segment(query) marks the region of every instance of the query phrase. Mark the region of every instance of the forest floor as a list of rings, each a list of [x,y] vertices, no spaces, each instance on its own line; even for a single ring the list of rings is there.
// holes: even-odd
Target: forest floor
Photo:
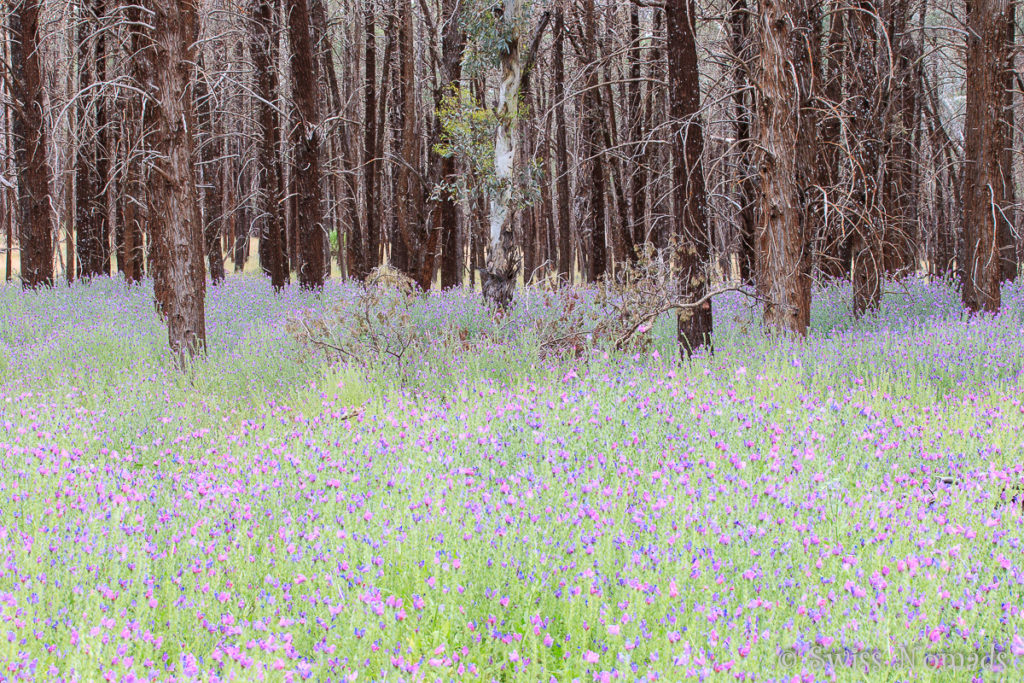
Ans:
[[[327,361],[291,337],[295,316],[347,316],[358,303],[354,285],[331,281],[320,298],[291,287],[276,297],[259,276],[236,276],[208,291],[208,356],[185,373],[175,371],[149,287],[104,280],[27,295],[11,284],[0,293],[0,679],[371,680],[790,680],[1006,680],[1024,676],[1024,554],[1019,487],[1024,469],[1024,288],[1007,288],[1000,316],[965,319],[955,290],[939,283],[890,284],[880,312],[853,322],[848,287],[816,290],[811,335],[804,341],[765,338],[747,299],[730,293],[715,301],[716,352],[682,363],[675,358],[672,320],[657,323],[651,348],[625,353],[598,351],[576,358],[544,357],[534,323],[557,312],[553,297],[529,291],[500,325],[489,318],[474,293],[431,294],[406,322],[436,337],[397,363],[383,355],[359,367]]]

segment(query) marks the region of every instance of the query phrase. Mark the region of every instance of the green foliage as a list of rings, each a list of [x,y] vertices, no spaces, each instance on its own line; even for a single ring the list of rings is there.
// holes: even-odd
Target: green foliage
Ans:
[[[434,196],[447,195],[460,200],[469,201],[479,197],[489,197],[502,193],[507,183],[496,175],[494,165],[494,144],[498,121],[495,111],[482,105],[469,89],[452,85],[441,99],[438,115],[442,125],[440,142],[435,146],[435,152],[444,157],[454,158],[466,171],[450,181],[439,183],[434,190]],[[511,203],[514,208],[519,209],[529,206],[538,198],[544,171],[543,161],[534,159],[522,169],[517,177],[513,178]],[[525,113],[521,106],[520,113]]]
[[[504,0],[466,0],[459,17],[467,37],[463,60],[464,68],[468,75],[475,76],[499,64],[502,56],[507,53],[510,40],[517,34],[522,36],[529,14],[529,2],[522,2],[523,11],[519,16],[510,18],[503,15]]]
[[[434,148],[439,155],[456,159],[467,170],[453,181],[439,184],[435,189],[435,194],[446,193],[453,197],[467,199],[483,194],[500,191],[501,187],[494,170],[494,142],[498,121],[493,111],[482,106],[468,89],[452,85],[443,96],[437,113],[442,125],[441,140]]]

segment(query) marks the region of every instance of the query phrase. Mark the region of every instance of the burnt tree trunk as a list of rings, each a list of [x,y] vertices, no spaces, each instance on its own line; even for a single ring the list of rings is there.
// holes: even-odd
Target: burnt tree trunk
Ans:
[[[925,86],[924,93],[928,96],[923,109],[925,125],[934,156],[934,163],[939,172],[937,182],[942,184],[937,194],[946,196],[948,200],[936,213],[946,218],[937,225],[939,232],[936,248],[935,268],[941,277],[958,278],[962,280],[963,258],[961,241],[964,210],[964,165],[956,163],[953,143],[939,114],[939,103],[935,88],[930,85],[938,81],[937,76],[933,76]]]
[[[47,157],[47,133],[43,121],[44,101],[44,79],[39,30],[40,0],[19,0],[10,8],[8,18],[12,37],[11,54],[12,72],[11,93],[15,102],[12,130],[15,143],[15,160],[18,176],[18,219],[22,286],[26,289],[53,286],[53,218],[50,203],[50,187],[52,172]]]
[[[635,260],[636,249],[630,224],[629,206],[626,196],[626,183],[624,179],[625,174],[618,154],[613,153],[607,155],[608,170],[613,208],[609,210],[611,225],[610,233],[612,237],[614,261],[622,262]],[[614,78],[606,68],[603,98],[602,108],[604,113],[601,120],[602,137],[605,150],[617,150],[619,146],[617,134],[618,127],[614,91],[610,83]]]
[[[224,257],[221,250],[220,235],[222,223],[222,207],[223,184],[218,161],[216,127],[213,112],[212,94],[209,90],[203,70],[202,60],[200,57],[199,70],[195,81],[201,168],[203,191],[203,209],[204,243],[212,284],[217,285],[225,279]]]
[[[123,271],[128,284],[139,283],[144,276],[146,257],[143,226],[146,208],[144,173],[141,156],[134,151],[142,147],[142,97],[140,93],[133,91],[121,94],[120,101],[124,111],[121,121],[121,184],[123,191],[117,202],[122,235],[119,254],[123,254]],[[139,26],[140,8],[136,5],[125,8],[125,16],[129,27],[129,48],[132,54],[137,54],[142,48],[142,38]]]
[[[1016,72],[1015,66],[1016,30],[1016,3],[1011,0],[1006,16],[1005,28],[1006,60],[1003,91],[1004,100],[1002,113],[1003,117],[1002,126],[1006,137],[1001,160],[1005,204],[1007,208],[1004,215],[1000,215],[998,235],[1001,265],[1000,277],[1002,281],[1014,281],[1018,274],[1018,259],[1019,229],[1018,222],[1019,210],[1016,206],[1016,195],[1014,177],[1015,146],[1014,141],[1015,124],[1014,119],[1014,102],[1015,96],[1014,79]]]
[[[357,165],[352,153],[348,132],[344,126],[335,126],[329,137],[333,152],[345,166],[333,173],[331,183],[336,199],[335,215],[336,219],[338,244],[338,264],[343,273],[347,270],[349,262],[362,262],[362,231],[357,187],[352,169]],[[331,116],[344,116],[344,105],[335,66],[328,26],[326,0],[314,0],[312,7],[312,25],[317,44],[317,52],[326,82],[328,107]],[[342,218],[342,207],[348,220],[349,229],[344,231],[345,222]]]
[[[310,20],[307,0],[286,0],[288,31],[291,50],[290,67],[293,89],[295,119],[291,136],[294,149],[294,169],[296,201],[295,220],[300,260],[299,281],[302,288],[318,290],[323,288],[325,271],[324,238],[325,233],[321,186],[319,117],[317,103],[317,72],[310,35]]]
[[[847,20],[847,46],[849,50],[851,68],[848,75],[847,93],[850,109],[848,113],[852,154],[855,162],[852,174],[851,207],[853,271],[853,314],[858,317],[880,305],[884,267],[884,221],[885,211],[883,190],[884,164],[884,123],[887,98],[882,95],[880,60],[887,59],[881,52],[886,49],[885,33],[879,26],[874,0],[859,0]]]
[[[1005,70],[1008,60],[1005,29],[1011,5],[1009,0],[967,0],[967,96],[965,130],[964,219],[964,256],[962,290],[963,303],[971,311],[997,312],[1000,307],[1000,256],[998,236],[999,226],[1007,210],[1002,164],[1003,149],[1008,143],[1002,112],[1004,100]]]
[[[630,175],[629,182],[631,234],[635,252],[629,256],[635,259],[648,240],[647,207],[647,168],[644,162],[645,126],[642,87],[643,75],[642,70],[643,52],[640,47],[639,9],[635,3],[630,5],[629,29],[630,49],[629,58],[628,115],[630,147],[630,161],[627,167]]]
[[[363,158],[364,210],[367,234],[367,253],[358,270],[359,277],[364,277],[380,262],[381,234],[380,221],[377,214],[378,176],[377,90],[376,57],[376,30],[373,3],[366,0],[364,21],[365,59],[365,92]]]
[[[666,88],[657,86],[663,81],[666,61],[660,46],[665,45],[664,18],[664,11],[654,7],[652,27],[653,43],[649,59],[647,99],[645,110],[646,121],[645,128],[649,131],[653,131],[663,123],[665,114],[668,108],[666,101]],[[660,251],[668,246],[670,232],[673,228],[671,200],[672,193],[666,182],[666,172],[655,172],[651,177],[650,198],[650,210],[651,220],[650,231],[656,249]],[[645,164],[649,168],[661,171],[671,166],[671,156],[666,145],[653,144],[646,146]]]
[[[14,219],[16,211],[16,199],[13,187],[6,186],[0,189],[0,200],[3,204],[2,221],[0,228],[5,232],[5,281],[10,282],[12,278],[12,259],[14,232]],[[6,173],[9,168],[9,161],[13,156],[12,137],[9,133],[0,144],[5,156],[4,161],[0,163],[0,172]],[[5,103],[0,109],[0,119],[3,123],[5,129],[9,130],[10,121],[9,106]],[[5,35],[0,43],[0,57],[6,59],[7,55],[8,40]]]
[[[144,4],[145,27],[141,29],[140,51],[133,57],[139,86],[147,98],[143,117],[144,145],[153,159],[147,173],[148,222],[153,241],[153,274],[157,308],[167,324],[170,348],[180,362],[205,350],[205,278],[203,236],[193,155],[194,106],[190,78],[194,70],[195,56],[194,39],[199,10],[194,0],[148,0]]]
[[[416,106],[417,92],[412,7],[409,2],[399,1],[398,9],[397,105],[394,110],[395,130],[400,142],[400,157],[395,176],[395,207],[396,233],[393,237],[392,251],[398,255],[394,264],[425,289],[429,289],[430,282],[423,283],[419,278],[423,245],[421,230],[423,222],[422,190],[418,178],[420,152],[419,125]]]
[[[822,208],[816,256],[820,273],[826,279],[850,279],[852,272],[851,238],[847,231],[847,222],[840,197],[846,190],[840,187],[843,119],[841,108],[843,104],[843,86],[847,71],[850,67],[846,42],[846,11],[833,11],[827,43],[827,58],[822,86],[822,115],[819,122],[818,173],[822,196]]]
[[[753,154],[751,140],[751,99],[746,87],[749,81],[750,39],[750,15],[746,0],[733,0],[730,17],[730,47],[735,64],[733,68],[734,80],[733,104],[734,108],[736,143],[736,188],[738,243],[738,266],[740,283],[749,284],[754,283],[756,262],[755,254],[756,210],[756,201],[753,177]]]
[[[811,262],[810,189],[815,158],[815,118],[810,106],[815,66],[810,63],[814,0],[763,0],[757,17],[760,46],[754,77],[757,99],[757,138],[761,188],[761,224],[758,231],[758,291],[765,299],[764,323],[772,331],[806,334],[810,316]]]
[[[268,261],[266,265],[274,290],[281,290],[290,281],[287,260],[287,249],[282,202],[283,182],[278,154],[281,138],[278,114],[274,107],[278,89],[277,63],[276,14],[271,0],[253,0],[250,11],[253,19],[250,40],[250,50],[256,75],[257,99],[257,131],[258,145],[257,163],[258,206],[264,221],[263,239],[267,241],[263,251]]]
[[[582,99],[583,114],[582,129],[583,147],[588,169],[589,211],[586,223],[589,234],[589,259],[587,272],[588,280],[593,282],[603,277],[607,269],[606,225],[605,208],[607,188],[606,183],[602,136],[603,116],[599,86],[600,76],[597,66],[597,17],[593,0],[584,0],[584,59],[588,68],[584,95]]]
[[[105,6],[103,0],[95,0],[90,4],[83,2],[81,8],[82,16],[79,25],[79,86],[81,93],[78,104],[79,126],[79,144],[76,157],[76,203],[77,261],[80,275],[86,278],[99,275],[108,275],[110,271],[109,241],[106,188],[109,165],[108,156],[105,99],[101,90],[94,88],[106,80],[105,34],[101,27]]]
[[[886,158],[884,192],[885,220],[884,253],[885,272],[896,277],[909,275],[917,271],[918,236],[918,178],[914,139],[919,127],[921,74],[919,65],[920,55],[914,32],[909,29],[912,12],[910,0],[896,0],[889,9],[891,15],[888,22],[888,43],[893,52],[893,92],[886,95],[891,107],[886,134]]]
[[[457,201],[447,192],[440,192],[433,204],[433,228],[429,237],[420,278],[421,288],[429,287],[435,267],[437,246],[437,239],[441,241],[441,288],[445,289],[460,286],[462,281],[459,265],[459,252],[460,248]],[[446,0],[441,6],[445,29],[441,39],[441,56],[439,89],[434,92],[435,111],[432,137],[435,142],[440,140],[442,122],[437,115],[444,95],[452,88],[457,87],[461,78],[461,63],[466,37],[458,17],[459,0]],[[434,143],[429,147],[431,184],[455,181],[456,166],[454,157],[450,155],[442,156],[437,153]]]
[[[668,89],[671,141],[673,155],[672,176],[675,213],[675,233],[681,240],[676,258],[682,294],[690,303],[696,303],[707,296],[709,288],[709,273],[710,247],[708,235],[707,200],[704,173],[702,162],[704,135],[700,112],[700,87],[695,35],[696,11],[694,0],[667,0],[664,7],[667,32]],[[680,311],[677,316],[677,336],[681,355],[685,357],[701,346],[712,347],[712,316],[711,301],[707,300],[693,308]]]
[[[564,63],[565,57],[564,52],[565,26],[563,13],[559,9],[554,16],[553,93],[555,112],[555,149],[556,162],[555,166],[558,221],[558,250],[559,260],[558,271],[561,279],[568,284],[574,280],[574,253],[571,238],[569,173],[565,108]]]

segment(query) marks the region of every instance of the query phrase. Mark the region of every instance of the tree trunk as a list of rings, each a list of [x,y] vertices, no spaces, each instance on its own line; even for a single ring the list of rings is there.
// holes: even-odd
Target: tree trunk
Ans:
[[[910,0],[895,0],[889,9],[888,44],[893,51],[893,92],[889,98],[891,111],[887,132],[884,192],[885,222],[884,257],[886,273],[898,277],[909,275],[917,271],[918,233],[917,201],[919,192],[914,140],[920,121],[920,88],[921,84],[920,55],[914,32],[909,27],[912,12]]]
[[[0,200],[3,206],[2,216],[0,226],[5,232],[5,281],[10,282],[12,278],[13,229],[15,209],[15,201],[14,194],[9,187],[0,188]],[[0,145],[9,160],[11,155],[10,135],[5,135],[6,140]],[[7,108],[5,104],[0,110],[5,130],[8,130],[8,121]],[[3,172],[7,172],[7,163],[5,160],[0,167]],[[5,58],[6,49],[0,52]],[[5,37],[4,43],[8,42]]]
[[[223,188],[217,152],[218,141],[213,111],[212,96],[207,85],[201,57],[195,83],[201,167],[203,186],[203,217],[205,252],[207,257],[211,279],[214,286],[225,279],[224,259],[221,251],[219,235],[222,224],[222,213],[221,209]]]
[[[362,236],[360,210],[357,204],[358,196],[353,171],[357,164],[351,152],[346,124],[334,126],[329,137],[333,158],[337,157],[344,167],[336,169],[331,174],[331,187],[335,195],[335,218],[338,243],[338,263],[344,274],[349,262],[362,262]],[[326,82],[327,102],[330,115],[344,117],[345,113],[335,66],[328,26],[325,0],[314,0],[311,7],[313,32],[317,43],[317,52]],[[346,239],[345,222],[342,218],[342,207],[348,220],[349,228]]]
[[[1004,73],[1004,104],[1002,112],[1005,141],[1001,159],[1004,192],[1005,214],[999,216],[999,227],[998,234],[1001,266],[1000,281],[1012,281],[1017,278],[1018,270],[1017,254],[1019,239],[1019,228],[1018,223],[1019,209],[1016,205],[1016,196],[1014,174],[1014,164],[1016,149],[1014,142],[1015,126],[1014,117],[1015,113],[1014,102],[1016,92],[1014,87],[1016,38],[1016,2],[1009,0],[1009,8],[1006,15],[1005,32],[1006,56],[1007,62]]]
[[[53,220],[50,202],[50,187],[52,172],[47,157],[47,134],[44,123],[43,63],[39,31],[40,0],[19,0],[9,9],[9,19],[12,38],[11,55],[12,71],[11,93],[15,102],[15,112],[12,130],[16,146],[15,158],[18,174],[18,217],[22,286],[26,289],[53,286]]]
[[[660,46],[665,44],[664,23],[664,11],[654,7],[654,14],[652,26],[653,44],[649,61],[648,84],[645,128],[650,131],[663,124],[667,109],[665,87],[654,87],[664,80],[665,58]],[[674,227],[671,204],[672,190],[667,186],[666,179],[667,173],[659,172],[652,175],[650,188],[651,204],[651,224],[650,228],[655,248],[660,251],[668,246],[670,232]],[[661,170],[670,167],[671,163],[670,153],[666,145],[653,144],[646,147],[647,151],[645,162],[648,168]]]
[[[819,123],[818,171],[822,195],[822,207],[817,245],[818,268],[823,278],[838,280],[850,278],[852,273],[851,236],[847,234],[847,222],[839,196],[847,190],[840,187],[842,152],[843,117],[840,112],[843,105],[843,84],[850,66],[846,41],[846,12],[834,4],[827,44],[827,63],[822,86],[823,114]]]
[[[960,245],[964,201],[963,164],[956,163],[952,142],[939,115],[939,104],[935,89],[931,84],[937,82],[937,75],[922,89],[928,97],[923,109],[925,124],[934,157],[934,164],[938,174],[936,182],[941,184],[936,194],[943,204],[936,213],[944,218],[937,227],[939,231],[936,248],[936,263],[934,267],[941,277],[952,277],[962,271],[963,261]],[[943,194],[948,198],[948,203],[942,200]]]
[[[257,137],[259,145],[257,159],[258,206],[264,222],[263,236],[267,242],[264,251],[273,288],[280,291],[289,281],[282,201],[282,182],[278,152],[281,142],[280,122],[273,104],[276,100],[278,92],[276,22],[272,0],[252,0],[250,12],[253,20],[250,38],[250,49],[256,76]]]
[[[856,160],[853,170],[850,213],[852,229],[853,275],[853,314],[858,317],[880,305],[884,262],[883,238],[885,209],[883,192],[885,168],[883,161],[885,151],[883,139],[887,100],[883,95],[880,73],[886,58],[882,52],[887,49],[884,29],[880,28],[874,0],[859,0],[847,20],[847,42],[851,67],[848,72],[847,93],[850,109],[848,113],[852,156]]]
[[[82,277],[109,275],[110,264],[108,222],[106,199],[108,160],[105,99],[101,90],[95,90],[94,86],[106,81],[106,62],[104,32],[100,25],[105,11],[104,0],[94,0],[91,5],[83,0],[79,25],[79,48],[78,53],[80,99],[78,103],[79,144],[76,156],[76,219],[78,268]],[[95,48],[91,38],[95,33]]]
[[[117,201],[123,242],[119,247],[124,262],[123,271],[128,284],[138,283],[144,277],[146,256],[142,226],[145,221],[146,199],[141,156],[134,151],[142,147],[142,97],[140,93],[132,91],[123,94],[120,103],[124,113],[121,118],[120,140],[121,184],[123,191]],[[137,4],[125,9],[127,22],[131,28],[129,32],[129,48],[132,54],[138,54],[142,48],[142,37],[139,29],[141,12]]]
[[[749,12],[746,0],[733,0],[730,17],[730,48],[735,62],[733,103],[735,110],[736,150],[736,188],[738,208],[736,215],[739,241],[738,250],[739,280],[745,284],[753,283],[755,278],[755,230],[755,191],[753,180],[751,134],[751,116],[750,95],[745,91],[749,82],[748,63],[750,56],[750,43]]]
[[[502,79],[499,86],[496,115],[497,123],[494,152],[494,171],[499,187],[493,191],[490,200],[490,221],[489,242],[486,267],[481,270],[482,291],[485,302],[503,311],[511,304],[520,264],[514,241],[515,210],[512,204],[512,191],[515,180],[515,161],[518,142],[519,100],[523,74],[518,23],[521,19],[521,0],[504,0],[504,11],[500,20],[506,44],[501,53]]]
[[[3,228],[5,232],[5,282],[10,282],[13,276],[12,269],[13,265],[12,261],[14,246],[14,226],[17,209],[16,187],[6,186],[0,189],[4,202]],[[4,102],[0,106],[0,117],[2,117],[3,127],[7,133],[0,142],[0,149],[4,150],[3,160],[0,164],[0,172],[8,174],[10,167],[10,163],[14,156],[13,136],[11,132],[12,122],[10,98],[4,98]],[[0,41],[0,58],[9,64],[9,55],[10,39],[5,31]],[[0,93],[5,92],[0,88]]]
[[[411,4],[405,0],[398,0],[398,51],[397,106],[394,111],[396,121],[395,130],[400,142],[400,159],[395,176],[395,209],[397,232],[394,239],[401,242],[399,252],[402,256],[395,260],[395,265],[416,281],[425,289],[429,289],[430,282],[423,283],[420,278],[420,271],[423,242],[421,233],[423,222],[422,190],[418,178],[420,153],[415,62],[414,30]]]
[[[630,223],[629,207],[626,195],[626,184],[622,167],[617,154],[613,153],[608,155],[608,171],[610,178],[614,211],[611,215],[614,260],[620,262],[633,261],[637,254]],[[602,137],[605,150],[617,150],[619,146],[617,135],[618,126],[616,113],[617,109],[614,99],[614,91],[610,85],[611,75],[606,71],[602,109],[604,114],[601,119]]]
[[[757,140],[761,186],[761,224],[758,231],[758,290],[766,300],[764,318],[766,326],[773,331],[806,334],[810,310],[810,204],[808,195],[811,190],[815,153],[815,119],[810,104],[815,66],[810,63],[812,27],[815,0],[762,0],[758,17],[760,48],[754,79],[757,97],[756,109],[758,118]]]
[[[574,278],[574,253],[571,240],[570,199],[565,103],[564,70],[564,51],[565,29],[563,12],[559,9],[555,14],[554,22],[553,85],[553,94],[555,110],[555,125],[556,155],[555,178],[558,213],[558,232],[559,274],[565,283],[571,283]]]
[[[637,253],[632,231],[626,180],[628,169],[624,169],[620,153],[619,110],[628,110],[629,98],[626,94],[626,106],[617,105],[615,95],[617,89],[622,100],[622,88],[613,88],[612,83],[620,79],[612,70],[616,60],[613,55],[601,60],[604,72],[603,85],[599,91],[601,136],[604,147],[612,204],[609,208],[609,235],[612,240],[612,264],[634,261]],[[612,44],[616,39],[615,4],[608,4],[605,11],[602,44]]]
[[[587,273],[589,281],[594,282],[603,277],[607,269],[606,225],[605,207],[606,197],[606,183],[603,148],[601,136],[603,114],[599,87],[600,77],[597,65],[597,18],[593,0],[584,0],[584,30],[585,34],[584,55],[588,72],[585,91],[582,99],[583,107],[582,135],[587,167],[589,171],[589,213],[586,223],[589,234],[589,261]]]
[[[1005,70],[1008,60],[1005,29],[1011,5],[1009,0],[967,0],[967,96],[965,134],[964,217],[964,278],[962,284],[962,296],[965,306],[972,312],[982,311],[997,312],[1000,307],[1000,255],[998,243],[999,224],[1008,208],[1003,180],[1002,155],[1007,142],[1002,112],[1004,100]]]
[[[461,285],[462,280],[459,268],[459,243],[458,206],[455,198],[442,191],[433,202],[433,225],[424,256],[419,285],[424,289],[428,287],[432,279],[436,261],[437,240],[441,239],[441,288],[445,289]],[[442,124],[437,115],[444,93],[458,86],[461,78],[461,62],[466,38],[458,16],[459,0],[445,0],[441,8],[445,29],[441,42],[441,61],[438,88],[434,94],[435,111],[432,136],[434,143],[440,140]],[[428,149],[432,185],[442,182],[452,182],[456,172],[455,158],[450,155],[443,157],[436,153],[435,144],[431,144]]]
[[[640,47],[639,7],[635,4],[630,4],[629,31],[630,44],[629,63],[628,112],[630,145],[629,184],[632,242],[634,246],[634,252],[630,257],[635,259],[642,246],[648,241],[647,205],[647,169],[644,156],[645,138],[644,111],[642,89],[643,76],[642,71],[643,53]]]
[[[5,233],[5,281],[9,283],[12,279],[12,259],[14,247],[14,227],[17,201],[16,194],[16,186],[5,185],[0,191],[4,203],[3,226]],[[0,171],[8,176],[17,175],[8,173],[11,169],[10,163],[14,156],[14,146],[12,132],[11,97],[2,97],[3,101],[0,105],[0,122],[6,134],[0,142],[0,149],[3,153],[3,158],[0,162]],[[9,32],[5,30],[0,35],[0,60],[10,65],[10,37]],[[5,88],[0,88],[0,96],[6,95]]]
[[[322,199],[319,147],[320,143],[319,120],[317,104],[317,71],[311,43],[309,14],[307,0],[287,0],[288,31],[291,50],[290,63],[294,103],[294,124],[291,137],[294,149],[294,161],[293,172],[295,180],[296,206],[295,219],[300,260],[299,281],[302,288],[318,290],[323,288],[325,270],[324,253],[324,214]]]
[[[683,298],[696,303],[707,295],[709,286],[709,266],[710,248],[708,236],[707,201],[703,164],[704,133],[701,118],[700,87],[695,35],[696,11],[694,0],[667,0],[664,7],[667,32],[668,82],[670,126],[673,156],[672,175],[675,212],[675,233],[681,240],[676,257]],[[695,308],[680,311],[677,316],[677,338],[681,354],[684,358],[700,347],[712,347],[712,315],[711,302],[707,301]]]
[[[380,262],[380,221],[377,215],[378,173],[376,159],[378,155],[376,59],[376,29],[373,3],[369,0],[365,0],[365,22],[365,75],[364,142],[363,147],[364,155],[363,166],[364,182],[365,218],[367,229],[367,253],[359,271],[359,276],[363,277]]]
[[[168,326],[169,345],[179,362],[205,350],[205,278],[202,222],[199,209],[195,168],[193,161],[194,104],[190,78],[194,71],[195,57],[194,38],[199,15],[194,0],[146,0],[145,27],[141,29],[141,50],[134,57],[138,85],[148,98],[144,111],[145,148],[154,156],[147,176],[148,222],[154,244],[152,268],[157,307]]]

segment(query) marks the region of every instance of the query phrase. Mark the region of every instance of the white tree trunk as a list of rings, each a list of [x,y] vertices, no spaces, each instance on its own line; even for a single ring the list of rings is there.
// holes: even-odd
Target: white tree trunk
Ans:
[[[512,203],[512,190],[515,177],[515,162],[518,143],[518,106],[523,74],[518,21],[521,11],[521,0],[505,0],[503,20],[508,28],[506,50],[501,56],[502,72],[496,115],[498,122],[495,141],[494,164],[498,187],[492,194],[490,201],[490,233],[487,265],[481,273],[484,300],[505,309],[511,302],[518,270],[519,262],[515,251],[513,222],[515,213]]]

